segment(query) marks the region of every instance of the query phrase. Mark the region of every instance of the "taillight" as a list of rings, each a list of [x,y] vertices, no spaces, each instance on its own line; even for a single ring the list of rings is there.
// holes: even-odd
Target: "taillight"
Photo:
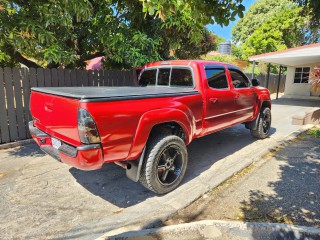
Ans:
[[[100,138],[99,133],[97,129],[96,125],[92,117],[85,109],[79,108],[78,113],[78,129],[80,140],[83,143],[89,144],[92,143],[98,143],[101,141]]]

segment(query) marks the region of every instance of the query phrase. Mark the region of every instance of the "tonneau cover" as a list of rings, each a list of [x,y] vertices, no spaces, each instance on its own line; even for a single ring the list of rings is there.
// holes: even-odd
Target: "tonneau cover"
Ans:
[[[49,94],[71,98],[80,100],[84,102],[101,101],[111,101],[118,100],[135,99],[150,98],[176,96],[190,95],[199,94],[199,92],[192,88],[170,87],[46,87],[44,88],[32,88],[32,91],[40,92]]]

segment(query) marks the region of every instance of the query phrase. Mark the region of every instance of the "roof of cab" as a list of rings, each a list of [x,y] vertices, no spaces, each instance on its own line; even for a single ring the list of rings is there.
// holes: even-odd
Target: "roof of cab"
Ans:
[[[230,66],[235,67],[234,65],[222,62],[215,61],[201,60],[170,60],[166,61],[161,61],[150,63],[149,63],[146,65],[145,66],[146,68],[160,66],[172,65],[176,65],[189,66],[194,63],[198,65],[204,66],[207,65],[213,65],[211,64],[217,65]]]

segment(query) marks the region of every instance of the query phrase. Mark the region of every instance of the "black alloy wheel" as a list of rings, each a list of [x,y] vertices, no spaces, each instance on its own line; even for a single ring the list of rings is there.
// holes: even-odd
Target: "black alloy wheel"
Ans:
[[[186,172],[188,155],[186,146],[183,140],[179,137],[174,135],[169,135],[161,134],[153,137],[149,140],[147,146],[144,160],[141,171],[140,180],[141,184],[150,190],[158,194],[164,194],[169,192],[175,189],[179,185],[183,178]]]
[[[162,151],[162,152],[159,159],[158,160],[158,167],[157,165],[158,173],[158,181],[165,185],[169,185],[176,181],[180,175],[181,173],[183,160],[182,162],[182,155],[181,151],[179,147],[175,145],[170,145]]]

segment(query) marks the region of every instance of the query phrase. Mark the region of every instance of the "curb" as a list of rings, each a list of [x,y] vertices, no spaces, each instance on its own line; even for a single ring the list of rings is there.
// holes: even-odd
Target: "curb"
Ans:
[[[320,239],[320,229],[308,227],[288,225],[287,224],[271,223],[246,222],[213,220],[205,220],[196,222],[182,224],[171,226],[134,231],[130,231],[113,235],[104,235],[105,239],[112,240],[116,240],[125,239],[129,240],[140,239],[146,239],[150,240],[155,239],[165,239],[169,240],[180,239],[224,239],[281,239]]]
[[[16,147],[21,146],[27,145],[35,142],[34,141],[31,137],[31,139],[22,140],[14,142],[2,144],[0,144],[0,150],[2,150]]]
[[[161,203],[167,210],[165,213],[161,211],[151,211],[155,207],[152,204],[145,209],[140,209],[140,212],[129,211],[126,213],[137,215],[135,219],[127,222],[123,227],[110,229],[100,235],[97,239],[101,240],[104,239],[109,239],[105,236],[110,236],[124,232],[133,231],[157,227],[161,226],[161,222],[166,220],[171,215],[189,205],[197,199],[218,186],[252,164],[260,162],[263,158],[265,156],[271,152],[276,151],[278,147],[284,146],[301,134],[315,126],[312,124],[302,126],[297,130],[279,139],[271,139],[271,143],[268,147],[259,150],[243,161],[230,163],[233,165],[221,174],[217,174],[216,176],[211,176],[212,172],[208,171],[198,178],[190,181],[190,182],[194,182],[191,188],[183,185],[176,189],[174,195],[172,192],[164,195]],[[225,158],[226,161],[222,163],[216,163],[215,165],[218,169],[234,157],[231,155]],[[177,200],[176,196],[181,196]],[[141,220],[146,219],[148,220]]]

